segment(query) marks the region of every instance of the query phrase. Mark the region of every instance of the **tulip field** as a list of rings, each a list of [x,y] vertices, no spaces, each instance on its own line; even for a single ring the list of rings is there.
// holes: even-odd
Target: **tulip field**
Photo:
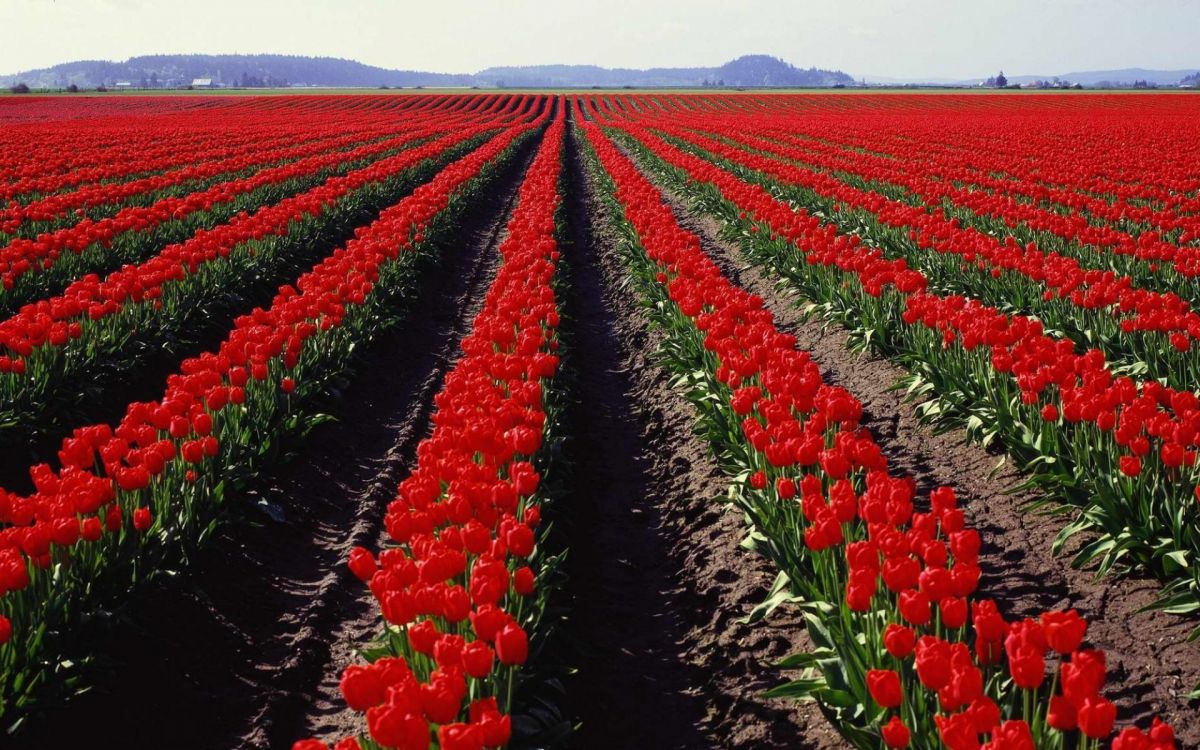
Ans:
[[[0,747],[289,747],[298,750],[613,748],[1142,749],[1200,748],[1200,98],[1189,94],[592,92],[0,97]]]

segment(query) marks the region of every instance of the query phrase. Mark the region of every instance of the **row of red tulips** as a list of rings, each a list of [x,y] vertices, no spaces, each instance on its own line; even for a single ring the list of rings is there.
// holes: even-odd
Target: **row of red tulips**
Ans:
[[[940,106],[919,97],[882,102],[877,99],[820,101],[802,97],[740,97],[732,102],[717,96],[654,98],[660,109],[674,114],[747,115],[747,124],[781,121],[810,148],[842,148],[864,157],[880,156],[944,178],[988,186],[1066,212],[1082,211],[1115,225],[1147,223],[1168,234],[1182,229],[1175,220],[1194,216],[1200,209],[1200,179],[1188,165],[1200,155],[1200,149],[1192,141],[1196,103],[1186,99],[1142,97],[1124,101],[1100,95],[1069,102],[1061,98],[1006,108],[998,101],[957,100],[963,107]]]
[[[1194,276],[1200,257],[1198,248],[1181,246],[1181,239],[1150,231],[1132,234],[1108,227],[1105,232],[1107,238],[1047,227],[1030,215],[1028,205],[970,187],[956,186],[885,158],[877,157],[887,167],[864,168],[858,164],[869,156],[843,153],[812,155],[812,145],[800,145],[779,126],[755,128],[765,137],[738,135],[729,141],[798,166],[820,170],[853,187],[879,193],[933,215],[936,224],[917,218],[918,226],[928,234],[962,243],[965,247],[984,248],[983,256],[997,233],[1026,245],[1025,264],[1035,261],[1045,268],[1034,275],[1053,281],[1061,297],[1080,290],[1090,298],[1088,307],[1109,302],[1113,294],[1088,289],[1101,282],[1112,289],[1143,287],[1151,291],[1173,291],[1189,300],[1196,297]],[[1058,221],[1088,222],[1080,215],[1048,212]],[[1152,297],[1135,302],[1141,308],[1162,300]],[[826,193],[820,186],[810,185],[815,191]],[[733,132],[727,124],[723,132]]]
[[[180,220],[194,213],[206,211],[264,187],[334,168],[341,164],[379,157],[438,131],[429,127],[446,124],[419,122],[415,133],[403,133],[357,146],[349,151],[331,150],[319,143],[309,147],[311,153],[304,158],[260,171],[250,176],[214,185],[207,189],[181,196],[167,196],[148,206],[127,206],[112,216],[95,221],[86,218],[70,226],[32,238],[17,238],[0,249],[0,282],[9,290],[22,275],[39,273],[52,266],[65,253],[77,255],[94,246],[108,247],[120,236],[128,234],[145,236],[162,224]]]
[[[1074,611],[1048,612],[1039,618],[1007,623],[997,602],[971,598],[978,581],[979,534],[967,526],[950,487],[931,493],[928,512],[916,512],[912,480],[889,473],[885,455],[859,423],[862,405],[846,390],[822,382],[818,364],[775,327],[761,300],[733,285],[703,252],[698,238],[680,228],[661,194],[592,122],[584,125],[600,180],[611,192],[632,275],[667,337],[666,351],[705,418],[719,451],[742,480],[735,495],[767,542],[764,550],[781,566],[807,620],[817,651],[788,659],[787,666],[808,668],[804,678],[781,687],[775,694],[816,698],[851,744],[864,748],[944,747],[957,750],[990,749],[1089,746],[1113,733],[1116,707],[1101,696],[1105,675],[1103,651],[1082,647],[1087,625]],[[1128,727],[1114,743],[1120,749],[1174,747],[1171,727],[1156,721],[1149,734]]]
[[[0,131],[0,201],[26,202],[86,184],[122,182],[148,172],[156,172],[189,165],[232,142],[238,143],[240,133],[258,138],[290,133],[297,142],[324,126],[330,112],[347,125],[369,121],[377,115],[395,122],[402,109],[380,111],[361,100],[317,97],[266,102],[258,98],[186,103],[142,100],[143,108],[125,108],[111,101],[98,101],[94,107],[80,101],[44,100],[46,115],[27,124],[13,124]],[[407,103],[444,108],[445,100],[417,96]],[[480,114],[497,103],[478,96],[471,104]],[[22,110],[38,109],[27,105]]]
[[[890,259],[901,259],[928,278],[932,286],[942,291],[961,294],[995,307],[1033,315],[1081,348],[1098,348],[1117,368],[1158,379],[1175,388],[1186,389],[1200,376],[1200,359],[1192,347],[1193,333],[1200,335],[1200,318],[1180,296],[1137,288],[1131,278],[1111,271],[1083,269],[1074,259],[1040,251],[1033,243],[1023,246],[1009,235],[1002,241],[973,227],[961,227],[958,220],[923,213],[924,209],[881,198],[879,194],[846,188],[866,200],[843,202],[807,186],[755,168],[762,164],[741,163],[758,157],[714,140],[717,147],[730,149],[730,159],[684,140],[672,138],[672,142],[712,161],[815,215],[836,215],[838,225],[871,241]],[[766,159],[767,169],[773,169],[772,160]]]
[[[768,137],[767,149],[784,147],[788,156],[815,168],[833,171],[840,179],[897,189],[908,200],[991,229],[1014,232],[1078,255],[1081,260],[1099,265],[1127,260],[1126,266],[1140,271],[1150,279],[1182,281],[1172,273],[1154,273],[1174,271],[1189,279],[1194,274],[1196,255],[1190,248],[1179,248],[1193,239],[1192,216],[1177,216],[1171,221],[1157,219],[1171,227],[1166,231],[1147,224],[1157,216],[1151,212],[1140,221],[1128,216],[1132,208],[1117,209],[1097,197],[1086,202],[1099,204],[1092,212],[1081,207],[1052,204],[1047,207],[1026,199],[1012,197],[1019,188],[1012,177],[992,177],[993,166],[941,167],[936,160],[923,159],[923,152],[903,158],[904,149],[881,156],[795,135],[789,119],[781,118],[772,122],[755,123],[755,135]],[[1121,212],[1109,222],[1094,216],[1100,206]]]
[[[850,133],[844,124],[823,124],[796,129],[797,119],[782,117],[762,125],[778,131],[778,138],[789,146],[799,146],[815,160],[844,164],[850,173],[891,182],[898,178],[931,205],[941,205],[946,199],[965,204],[977,212],[1015,222],[1020,221],[1065,239],[1130,254],[1136,242],[1156,242],[1165,238],[1186,243],[1197,225],[1193,211],[1194,197],[1174,196],[1170,206],[1148,205],[1146,199],[1094,194],[1060,182],[1074,177],[1076,171],[1058,172],[1067,163],[1057,158],[1030,171],[1030,157],[1041,154],[1041,150],[1022,143],[1017,154],[1003,154],[992,148],[982,154],[972,148],[974,142],[967,133],[954,132],[955,144],[936,143],[926,139],[898,141],[895,131],[864,136]],[[1061,149],[1067,133],[1053,132],[1045,145]],[[1019,140],[1041,124],[1029,123],[1013,128]],[[1141,180],[1153,180],[1155,176],[1143,174]]]
[[[199,154],[211,150],[219,139],[222,126],[228,122],[242,131],[253,127],[249,116],[209,115],[195,118],[189,128],[177,119],[150,117],[115,122],[106,118],[81,121],[67,117],[50,123],[39,123],[37,137],[31,138],[32,127],[13,126],[0,135],[4,149],[0,162],[0,200],[22,203],[86,184],[121,181],[137,174],[141,166],[156,171],[185,165],[195,160]]]
[[[858,331],[861,343],[899,357],[915,376],[914,391],[932,391],[938,398],[922,407],[928,419],[964,425],[978,440],[998,440],[1054,497],[1083,506],[1081,517],[1065,529],[1058,544],[1082,530],[1096,531],[1100,537],[1079,551],[1077,565],[1100,558],[1103,570],[1117,563],[1140,565],[1169,582],[1165,604],[1178,613],[1196,611],[1200,579],[1190,561],[1200,550],[1195,452],[1200,428],[1200,403],[1193,393],[1115,373],[1098,349],[1077,353],[1071,342],[1052,334],[1036,319],[1006,313],[963,297],[930,293],[926,277],[902,260],[890,260],[855,233],[843,233],[837,216],[823,220],[776,198],[759,185],[750,183],[649,133],[634,130],[646,153],[658,158],[666,176],[731,225],[742,228],[745,249],[799,288],[827,314]]]
[[[822,122],[817,131],[806,131],[825,142],[877,154],[961,186],[974,186],[996,194],[1013,196],[1013,202],[1066,215],[1085,232],[1091,231],[1073,221],[1075,216],[1086,218],[1090,228],[1122,230],[1112,237],[1117,245],[1127,241],[1121,236],[1127,228],[1135,235],[1150,229],[1186,242],[1189,234],[1194,237],[1196,215],[1200,209],[1200,181],[1179,163],[1196,156],[1195,149],[1175,140],[1189,124],[1186,118],[1174,118],[1164,131],[1147,132],[1142,123],[1130,120],[1121,127],[1086,130],[1086,120],[1067,127],[1031,120],[1000,123],[1006,138],[996,139],[996,123],[986,130],[920,118],[889,129],[851,128],[848,123]],[[1163,159],[1160,145],[1168,145],[1174,159]],[[1067,147],[1073,150],[1072,159],[1058,159]],[[1054,221],[1051,215],[1038,211],[1039,220]],[[1102,232],[1094,236],[1103,245],[1106,235]],[[1114,142],[1122,142],[1123,148],[1114,148]]]
[[[560,114],[548,129],[525,178],[499,253],[502,262],[462,348],[463,352],[437,395],[432,434],[417,447],[418,464],[401,484],[384,520],[391,544],[376,555],[357,547],[348,560],[351,570],[370,587],[386,625],[380,648],[367,651],[368,664],[347,667],[340,686],[349,708],[366,714],[366,733],[338,741],[337,749],[476,750],[506,746],[512,735],[515,683],[536,636],[547,593],[540,584],[546,557],[538,542],[543,495],[538,465],[544,463],[557,426],[550,393],[558,365],[558,313],[554,288],[557,261],[556,226],[565,118]],[[328,750],[326,743],[313,739],[296,742],[293,750]]]
[[[37,491],[26,497],[0,491],[0,659],[0,711],[7,721],[20,716],[42,692],[61,688],[74,659],[87,655],[70,634],[103,603],[115,603],[166,566],[179,563],[189,549],[205,540],[223,509],[226,487],[241,484],[278,450],[279,440],[304,429],[306,407],[351,365],[351,357],[391,322],[438,238],[453,226],[455,217],[540,123],[516,123],[447,167],[379,217],[289,286],[282,286],[271,305],[241,316],[219,349],[184,361],[157,402],[130,404],[119,425],[81,427],[63,441],[58,471],[41,464],[30,469]]]
[[[228,321],[246,298],[268,295],[275,284],[288,279],[350,234],[352,227],[369,219],[497,126],[488,123],[459,127],[455,134],[438,137],[323,182],[308,190],[209,230],[203,230],[138,265],[127,266],[101,279],[89,275],[70,284],[63,294],[27,305],[16,315],[0,323],[0,414],[6,415],[0,437],[10,442],[69,421],[76,404],[86,415],[89,401],[79,382],[97,381],[95,391],[109,384],[101,379],[102,372],[131,372],[168,346],[178,349]]]
[[[847,184],[830,175],[803,168],[777,155],[789,150],[758,138],[771,152],[753,153],[717,140],[673,129],[673,133],[759,178],[811,212],[836,210],[842,223],[853,221],[895,232],[878,240],[891,257],[902,257],[927,274],[938,288],[952,289],[986,301],[1037,314],[1050,326],[1068,334],[1083,346],[1097,345],[1115,362],[1143,366],[1151,376],[1165,378],[1172,386],[1185,387],[1200,376],[1200,362],[1191,348],[1193,340],[1200,336],[1200,315],[1175,293],[1156,291],[1161,282],[1144,274],[1139,284],[1130,276],[1081,264],[1075,257],[1040,250],[1033,242],[1022,246],[1010,234],[1001,239],[936,210],[886,198],[878,192]],[[730,138],[744,143],[744,135]]]
[[[346,149],[365,142],[382,139],[395,133],[394,125],[373,120],[361,123],[349,123],[343,128],[312,129],[307,132],[275,127],[264,133],[246,134],[233,133],[228,142],[208,144],[198,150],[186,161],[164,170],[155,168],[154,160],[147,160],[133,169],[138,178],[117,182],[90,182],[69,191],[53,193],[25,203],[12,202],[0,212],[0,233],[28,237],[72,224],[86,216],[95,220],[111,214],[130,204],[147,205],[170,195],[181,195],[205,189],[217,183],[251,175],[258,170],[326,151]]]

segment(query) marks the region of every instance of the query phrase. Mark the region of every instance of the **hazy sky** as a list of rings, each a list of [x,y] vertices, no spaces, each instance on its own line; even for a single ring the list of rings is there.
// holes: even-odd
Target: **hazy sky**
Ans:
[[[630,67],[716,65],[741,54],[768,53],[798,65],[841,69],[854,75],[973,77],[1003,69],[1010,74],[1048,74],[1126,67],[1200,68],[1200,0],[648,0],[157,0],[0,0],[0,74],[79,59],[122,60],[132,55],[159,53],[289,53],[346,57],[383,67],[469,73],[488,66],[546,63],[585,63]]]

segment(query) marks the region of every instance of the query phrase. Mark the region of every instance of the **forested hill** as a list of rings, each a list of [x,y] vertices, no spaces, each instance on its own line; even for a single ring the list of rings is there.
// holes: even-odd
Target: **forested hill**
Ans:
[[[77,61],[0,77],[0,86],[22,82],[33,88],[62,88],[73,84],[81,88],[112,87],[122,83],[135,87],[163,88],[188,86],[196,79],[210,79],[219,86],[274,86],[297,85],[348,87],[411,86],[547,87],[698,86],[718,85],[748,87],[771,86],[829,86],[854,83],[851,77],[839,71],[798,68],[774,57],[763,55],[744,56],[715,68],[610,69],[591,65],[549,65],[489,68],[474,74],[457,74],[385,69],[345,59],[286,55],[156,55],[131,58],[125,62]]]
[[[633,86],[637,87],[680,86],[696,87],[710,85],[745,87],[817,87],[854,83],[850,76],[840,71],[798,68],[776,58],[764,55],[750,55],[741,57],[716,68],[685,68],[609,69],[596,66],[545,65],[522,67],[498,67],[486,69],[476,74],[477,85],[535,87]]]

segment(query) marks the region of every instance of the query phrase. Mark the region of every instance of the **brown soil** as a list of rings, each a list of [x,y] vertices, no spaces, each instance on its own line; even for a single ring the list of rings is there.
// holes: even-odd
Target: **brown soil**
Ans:
[[[1185,696],[1200,680],[1200,645],[1185,641],[1196,621],[1142,609],[1153,602],[1159,587],[1155,581],[1115,575],[1097,579],[1094,572],[1070,568],[1069,560],[1051,555],[1051,543],[1066,521],[1064,517],[1033,513],[1025,507],[1036,495],[1011,492],[1024,478],[1011,464],[998,467],[1000,456],[968,442],[960,431],[937,435],[917,421],[914,406],[903,402],[903,393],[888,389],[906,373],[898,366],[880,357],[855,355],[846,350],[847,333],[820,320],[805,320],[795,295],[742,258],[736,244],[720,239],[721,222],[713,216],[688,208],[684,199],[664,188],[682,225],[702,238],[704,248],[733,280],[764,299],[781,329],[796,335],[799,347],[812,353],[827,381],[848,388],[864,405],[864,422],[889,459],[892,469],[915,477],[921,495],[942,484],[955,487],[969,522],[983,535],[981,596],[994,598],[1009,619],[1037,615],[1044,610],[1074,607],[1089,621],[1088,642],[1107,651],[1110,682],[1104,694],[1119,704],[1119,723],[1147,726],[1155,714],[1174,724],[1181,747],[1200,747],[1200,728],[1196,703]]]
[[[745,531],[740,516],[722,501],[728,481],[693,428],[695,411],[668,383],[668,374],[652,360],[660,336],[651,332],[634,299],[619,285],[623,274],[608,223],[574,145],[569,158],[569,209],[575,240],[566,251],[573,297],[567,308],[574,336],[572,356],[580,400],[573,409],[568,456],[574,463],[564,515],[571,515],[567,636],[575,651],[568,662],[579,669],[566,686],[568,708],[582,723],[572,748],[831,748],[845,746],[814,706],[762,699],[762,692],[789,678],[769,665],[805,647],[801,619],[782,611],[753,627],[736,622],[762,600],[774,577],[766,560],[738,548]]]
[[[21,735],[19,747],[69,747],[107,739],[128,748],[280,748],[304,736],[340,737],[357,731],[359,717],[345,708],[336,685],[342,668],[381,630],[367,587],[351,575],[343,563],[354,544],[378,548],[383,513],[428,427],[434,397],[499,261],[495,251],[536,143],[530,142],[464,220],[464,232],[445,244],[442,258],[428,272],[406,320],[374,343],[363,366],[329,410],[339,418],[315,428],[290,461],[268,471],[238,501],[267,511],[225,526],[192,563],[187,574],[142,593],[130,607],[127,623],[97,647],[113,662],[106,674],[94,675],[96,689],[33,721]]]

